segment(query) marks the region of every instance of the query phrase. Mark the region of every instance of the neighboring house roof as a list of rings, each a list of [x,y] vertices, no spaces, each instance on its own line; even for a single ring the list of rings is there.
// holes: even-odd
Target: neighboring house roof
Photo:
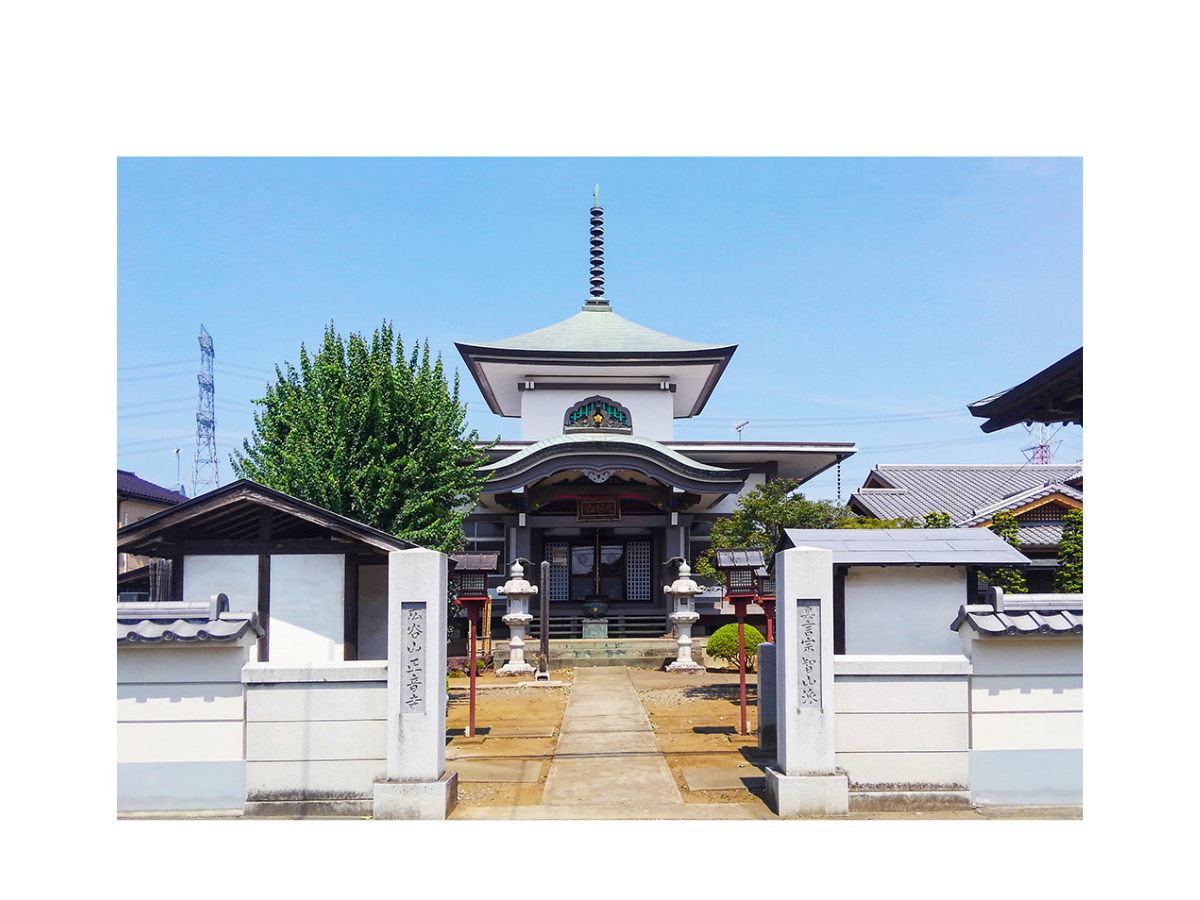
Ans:
[[[849,505],[857,512],[883,519],[910,517],[919,519],[929,512],[947,512],[953,525],[961,525],[973,519],[985,509],[995,507],[1020,494],[1053,486],[1063,490],[1067,481],[1082,474],[1082,465],[985,464],[955,465],[896,464],[875,466],[862,487],[851,495]]]
[[[740,490],[750,470],[720,468],[696,461],[656,441],[631,435],[595,433],[557,435],[529,445],[515,453],[480,468],[480,473],[492,476],[483,488],[488,493],[514,489],[563,470],[578,469],[585,471],[628,468],[661,478],[678,487],[704,492],[731,492]]]
[[[117,469],[117,496],[133,499],[142,499],[156,502],[172,504],[180,503],[188,499],[185,494],[159,486],[136,476],[133,472]]]
[[[1030,560],[998,536],[987,530],[915,529],[784,529],[776,551],[799,547],[813,547],[832,550],[834,565],[911,565],[915,566],[940,565],[1028,566]]]
[[[217,540],[229,542],[251,542],[260,540],[262,525],[269,525],[269,543],[276,544],[284,541],[334,537],[345,542],[348,552],[356,547],[380,553],[413,548],[415,544],[364,524],[248,480],[242,479],[157,513],[118,530],[118,551],[149,556],[165,555],[162,551],[181,539],[177,534],[186,530],[188,540]]]
[[[989,522],[997,513],[1018,510],[1039,500],[1057,495],[1083,504],[1083,492],[1064,483],[1049,483],[1019,492],[988,506],[980,508],[975,515],[955,524],[967,527],[971,527]]]
[[[989,420],[980,426],[985,433],[991,433],[1021,422],[1057,423],[1061,422],[1083,424],[1083,348],[1081,347],[1015,387],[967,405],[971,415]]]

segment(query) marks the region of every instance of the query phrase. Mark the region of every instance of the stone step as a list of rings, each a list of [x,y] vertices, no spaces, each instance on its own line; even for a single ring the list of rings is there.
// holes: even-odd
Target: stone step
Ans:
[[[550,669],[577,667],[630,665],[641,668],[659,668],[677,658],[678,649],[674,639],[664,638],[626,639],[602,639],[550,640]],[[494,664],[497,669],[509,660],[510,652],[507,640],[493,643]],[[540,645],[534,641],[525,641],[525,661],[535,667]],[[694,655],[698,655],[694,644]]]

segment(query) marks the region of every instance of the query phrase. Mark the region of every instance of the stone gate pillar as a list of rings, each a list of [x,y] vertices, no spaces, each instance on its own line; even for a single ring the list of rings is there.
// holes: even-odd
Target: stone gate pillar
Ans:
[[[457,776],[445,772],[447,597],[447,556],[436,551],[418,548],[389,553],[388,594],[388,701],[386,780],[374,784],[373,816],[378,819],[445,819],[457,802]]]
[[[776,702],[776,765],[765,770],[768,804],[780,817],[846,815],[848,811],[848,777],[835,769],[833,638],[833,578],[832,551],[814,548],[794,548],[777,553],[774,562],[777,577],[775,686]]]

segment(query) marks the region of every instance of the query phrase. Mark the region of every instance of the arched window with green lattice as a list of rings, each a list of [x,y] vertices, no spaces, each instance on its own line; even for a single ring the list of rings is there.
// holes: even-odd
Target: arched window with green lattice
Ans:
[[[594,395],[583,400],[568,409],[564,417],[564,433],[599,432],[626,434],[632,434],[632,416],[627,408],[609,398],[598,395]]]

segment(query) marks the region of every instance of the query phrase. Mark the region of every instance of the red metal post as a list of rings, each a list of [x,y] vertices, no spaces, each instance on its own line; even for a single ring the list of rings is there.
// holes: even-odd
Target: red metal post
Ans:
[[[476,625],[474,603],[467,607],[471,616],[469,623],[470,649],[469,692],[469,722],[466,737],[475,737],[476,682]]]
[[[741,735],[749,735],[747,714],[746,677],[746,662],[744,625],[745,603],[737,603],[738,623],[739,651],[740,700],[741,712]]]

